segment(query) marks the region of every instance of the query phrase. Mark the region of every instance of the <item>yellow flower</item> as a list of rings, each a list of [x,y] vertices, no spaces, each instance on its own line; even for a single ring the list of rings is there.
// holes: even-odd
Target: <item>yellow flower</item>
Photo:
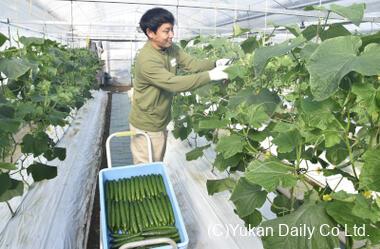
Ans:
[[[264,157],[265,159],[269,159],[271,156],[272,155],[270,151],[266,151]]]
[[[328,194],[324,194],[326,195],[323,195],[322,199],[325,201],[331,201],[332,200],[332,196]]]
[[[368,199],[372,197],[372,191],[365,191],[364,193],[363,191],[363,196]]]

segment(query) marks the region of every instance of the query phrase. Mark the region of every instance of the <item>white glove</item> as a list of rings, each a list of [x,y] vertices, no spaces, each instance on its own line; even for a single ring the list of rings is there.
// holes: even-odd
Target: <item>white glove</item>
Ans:
[[[216,67],[223,66],[227,65],[227,64],[230,60],[231,59],[221,58],[223,59],[218,59],[215,64],[216,64]]]
[[[215,68],[209,71],[208,71],[210,79],[213,81],[223,80],[224,79],[228,79],[228,74],[223,71],[229,66],[218,66],[220,67],[215,67]]]

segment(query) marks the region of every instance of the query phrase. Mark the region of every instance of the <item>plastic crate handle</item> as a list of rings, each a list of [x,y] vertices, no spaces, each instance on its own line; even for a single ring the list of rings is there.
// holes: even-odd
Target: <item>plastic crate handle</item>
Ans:
[[[106,143],[106,148],[107,166],[108,168],[112,168],[112,162],[111,155],[110,142],[113,137],[123,137],[140,135],[144,135],[147,140],[148,152],[149,162],[151,163],[153,162],[152,151],[152,147],[151,140],[148,134],[143,132],[125,131],[121,131],[123,132],[117,132],[112,134],[107,138]]]
[[[161,244],[165,243],[171,245],[172,247],[172,248],[176,249],[178,248],[176,243],[172,239],[166,238],[157,238],[155,239],[151,239],[134,242],[127,243],[118,248],[121,249],[126,249],[133,248],[141,246],[145,246],[152,245]]]

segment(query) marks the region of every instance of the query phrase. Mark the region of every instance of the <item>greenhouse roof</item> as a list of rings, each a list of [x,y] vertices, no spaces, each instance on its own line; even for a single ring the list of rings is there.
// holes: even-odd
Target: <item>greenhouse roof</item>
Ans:
[[[303,11],[304,7],[315,5],[326,5],[335,4],[348,5],[359,2],[351,0],[340,1],[334,0],[309,1],[301,0],[265,0],[247,1],[226,0],[220,1],[210,0],[206,1],[194,0],[190,1],[180,0],[145,0],[139,1],[117,0],[22,0],[15,1],[4,0],[0,3],[2,12],[0,19],[3,23],[9,22],[15,26],[55,36],[61,38],[111,40],[136,40],[145,39],[144,35],[138,28],[139,19],[146,10],[157,6],[166,8],[172,12],[176,19],[175,35],[177,39],[189,38],[198,34],[226,34],[231,33],[233,24],[238,23],[241,27],[249,28],[254,32],[272,29],[273,24],[285,25],[290,24],[299,24],[317,22],[319,17],[326,14],[318,11]],[[366,3],[365,22],[360,25],[360,31],[368,32],[380,29],[380,1],[372,0],[362,1]],[[345,20],[337,16],[331,15],[330,22],[344,22]],[[354,25],[351,29],[359,29]]]

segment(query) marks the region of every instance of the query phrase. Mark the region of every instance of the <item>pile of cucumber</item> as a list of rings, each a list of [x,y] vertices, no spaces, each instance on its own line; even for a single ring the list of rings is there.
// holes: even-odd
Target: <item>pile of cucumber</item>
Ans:
[[[150,174],[150,175],[137,176],[129,178],[124,178],[116,180],[105,181],[106,197],[107,224],[111,235],[111,248],[118,248],[125,243],[154,238],[163,237],[170,238],[179,243],[180,239],[175,223],[174,213],[161,175]]]

